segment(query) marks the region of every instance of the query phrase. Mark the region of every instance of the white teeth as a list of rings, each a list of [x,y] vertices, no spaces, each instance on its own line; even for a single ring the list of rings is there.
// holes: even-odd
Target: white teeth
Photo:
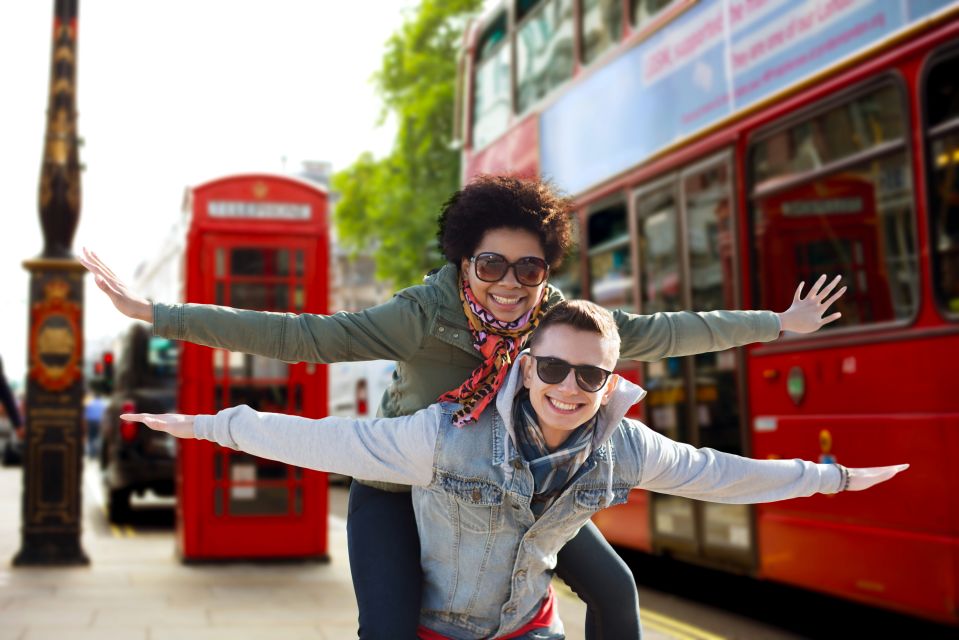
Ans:
[[[560,410],[569,411],[573,410],[577,408],[577,404],[564,403],[550,397],[550,402]]]
[[[490,294],[496,302],[500,304],[509,305],[514,304],[519,301],[519,297],[515,297],[511,298],[504,297],[493,294]]]

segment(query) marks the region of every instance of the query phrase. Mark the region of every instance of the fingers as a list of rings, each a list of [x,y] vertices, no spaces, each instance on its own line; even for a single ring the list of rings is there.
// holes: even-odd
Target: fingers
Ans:
[[[822,303],[824,309],[825,309],[832,305],[834,301],[838,299],[847,291],[847,287],[843,286],[839,291],[829,298]]]
[[[100,259],[98,255],[89,249],[85,249],[86,255],[91,262],[99,267],[105,275],[106,275],[119,281],[119,277]]]
[[[803,280],[799,285],[794,295],[794,303],[800,301],[801,299],[802,291],[804,287],[805,283]]]
[[[819,297],[824,298],[829,295],[832,290],[838,285],[841,280],[841,276],[839,274],[819,292]]]
[[[811,288],[810,290],[809,297],[814,299],[818,298],[820,294],[819,290],[822,287],[826,280],[826,275],[822,274],[817,280]]]
[[[822,320],[820,324],[823,325],[828,324],[837,320],[841,318],[842,314],[840,312],[836,312],[827,317]]]

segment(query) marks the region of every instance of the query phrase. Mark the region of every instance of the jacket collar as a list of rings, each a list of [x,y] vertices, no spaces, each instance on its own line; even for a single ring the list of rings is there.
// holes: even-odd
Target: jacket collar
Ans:
[[[593,448],[598,449],[609,440],[622,421],[630,407],[640,401],[647,394],[644,389],[620,376],[609,402],[599,410],[599,418],[594,435]],[[517,394],[522,390],[521,361],[529,356],[529,349],[521,352],[511,367],[503,386],[496,397],[496,408],[515,448],[516,436],[513,421],[513,402]]]

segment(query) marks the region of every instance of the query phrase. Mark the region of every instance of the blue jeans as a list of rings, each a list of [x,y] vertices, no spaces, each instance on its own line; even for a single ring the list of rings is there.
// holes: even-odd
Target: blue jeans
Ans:
[[[418,627],[422,579],[419,542],[410,494],[382,491],[354,481],[351,485],[347,525],[349,555],[353,583],[359,611],[359,636],[361,640],[415,640]],[[587,605],[586,640],[634,640],[641,637],[637,592],[632,573],[590,521],[559,553],[557,573]]]

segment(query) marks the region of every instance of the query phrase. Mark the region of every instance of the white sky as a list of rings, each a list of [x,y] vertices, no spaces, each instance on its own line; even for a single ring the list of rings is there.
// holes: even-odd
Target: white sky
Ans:
[[[392,123],[376,127],[380,104],[368,79],[381,63],[384,41],[401,23],[401,7],[412,5],[412,0],[337,2],[329,0],[81,0],[78,46],[78,129],[86,144],[81,150],[83,202],[80,223],[73,244],[74,252],[87,245],[97,251],[120,276],[130,281],[138,263],[152,254],[179,215],[184,187],[237,171],[281,172],[299,169],[302,159],[329,160],[340,170],[366,149],[380,157],[389,150],[396,130]],[[0,2],[0,176],[3,225],[0,232],[0,350],[9,381],[21,383],[26,367],[28,275],[20,263],[42,251],[37,195],[50,68],[52,0]],[[85,330],[88,343],[117,334],[129,323],[86,278]]]

